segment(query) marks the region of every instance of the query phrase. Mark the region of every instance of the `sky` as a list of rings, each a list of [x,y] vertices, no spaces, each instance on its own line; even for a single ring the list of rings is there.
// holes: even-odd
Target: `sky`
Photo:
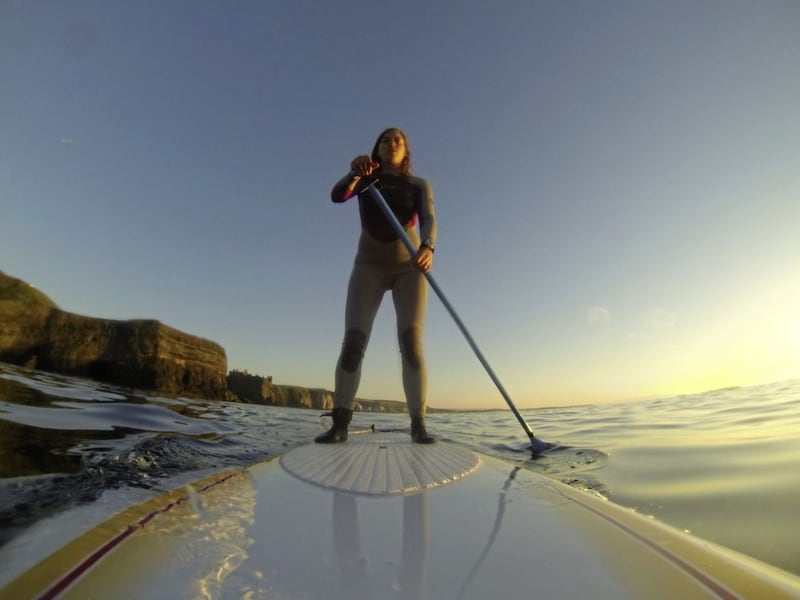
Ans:
[[[518,408],[626,401],[800,377],[800,7],[796,0],[540,1],[278,2],[43,1],[3,0],[0,11],[0,270],[29,282],[70,312],[113,319],[151,318],[223,345],[230,368],[273,377],[274,383],[331,389],[343,332],[345,294],[360,228],[356,203],[331,204],[329,192],[355,155],[368,153],[381,129],[396,125],[407,133],[414,171],[432,185],[439,229],[433,274]],[[504,401],[435,295],[430,296],[425,341],[430,406],[441,408],[505,408]],[[360,398],[403,400],[392,300],[384,299],[363,364]]]

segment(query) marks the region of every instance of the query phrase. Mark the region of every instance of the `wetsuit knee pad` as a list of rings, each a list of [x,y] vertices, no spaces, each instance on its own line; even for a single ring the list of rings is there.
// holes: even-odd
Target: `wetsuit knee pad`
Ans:
[[[422,364],[423,357],[422,348],[422,338],[420,329],[416,327],[410,327],[403,331],[400,337],[401,349],[404,357],[413,368],[419,369]]]
[[[358,369],[362,361],[367,340],[366,334],[359,330],[355,329],[351,329],[345,333],[340,362],[341,368],[345,371],[352,373]]]

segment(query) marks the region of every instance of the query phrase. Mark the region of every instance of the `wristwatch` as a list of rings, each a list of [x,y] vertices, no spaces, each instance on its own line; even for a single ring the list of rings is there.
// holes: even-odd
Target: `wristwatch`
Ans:
[[[429,238],[427,239],[426,239],[422,242],[420,247],[427,247],[432,253],[436,250],[435,249],[433,241]]]

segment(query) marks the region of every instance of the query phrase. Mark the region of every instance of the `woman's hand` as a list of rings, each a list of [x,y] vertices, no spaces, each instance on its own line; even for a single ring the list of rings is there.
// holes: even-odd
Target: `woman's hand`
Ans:
[[[427,273],[431,269],[433,260],[433,252],[426,246],[422,246],[418,251],[416,256],[412,261],[412,263],[415,268],[423,273]]]
[[[367,155],[359,155],[351,161],[351,171],[360,177],[366,177],[372,174],[372,172],[380,166],[380,164],[373,161],[371,157]]]

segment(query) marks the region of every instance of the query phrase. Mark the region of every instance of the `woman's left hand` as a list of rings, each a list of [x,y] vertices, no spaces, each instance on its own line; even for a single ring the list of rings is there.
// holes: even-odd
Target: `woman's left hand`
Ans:
[[[426,274],[431,268],[433,260],[433,252],[426,246],[422,246],[417,253],[416,257],[412,261],[413,266],[418,270]]]

